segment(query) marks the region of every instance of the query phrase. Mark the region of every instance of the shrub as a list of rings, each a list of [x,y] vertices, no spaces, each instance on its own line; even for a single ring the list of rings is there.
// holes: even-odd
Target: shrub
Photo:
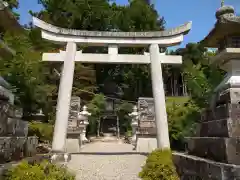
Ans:
[[[193,104],[189,102],[184,105],[180,105],[178,106],[175,104],[170,105],[167,107],[168,119],[169,134],[171,145],[171,147],[175,150],[176,150],[180,151],[185,149],[185,142],[184,137],[192,136],[194,132],[196,129],[195,127],[198,120],[200,119],[199,114],[199,109]]]
[[[139,173],[139,177],[143,179],[144,180],[179,180],[178,176],[176,172],[175,167],[172,160],[172,155],[170,150],[155,150],[149,155],[146,161],[146,163],[143,167],[141,172]]]
[[[75,180],[75,176],[67,171],[64,167],[60,167],[56,165],[52,164],[47,161],[44,161],[39,164],[34,164],[32,165],[25,161],[24,161],[19,164],[19,165],[8,171],[5,177],[5,180]]]
[[[31,136],[36,136],[38,137],[40,142],[52,141],[53,135],[53,126],[49,124],[45,123],[37,122],[30,122],[29,125],[29,130],[28,134]]]

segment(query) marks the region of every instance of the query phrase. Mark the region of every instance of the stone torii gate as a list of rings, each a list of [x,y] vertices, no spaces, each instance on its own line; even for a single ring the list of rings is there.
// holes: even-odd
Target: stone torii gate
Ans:
[[[134,64],[132,63],[141,64],[150,64],[151,68],[152,85],[155,109],[156,109],[155,116],[157,131],[157,138],[158,148],[170,148],[167,117],[166,111],[164,90],[161,63],[172,64],[182,64],[182,56],[168,56],[159,53],[159,47],[167,47],[180,44],[183,40],[183,36],[189,32],[191,28],[191,22],[185,24],[176,28],[164,31],[146,32],[112,32],[90,31],[67,29],[54,26],[34,17],[33,18],[33,24],[41,29],[42,37],[53,42],[66,44],[66,51],[61,51],[58,53],[43,53],[43,61],[64,61],[59,88],[57,108],[56,118],[52,148],[53,151],[58,152],[64,152],[68,121],[70,101],[71,97],[74,73],[75,61],[86,63],[111,63]],[[136,46],[141,47],[149,46],[149,54],[140,55],[118,54],[118,46],[132,47]],[[92,46],[108,46],[108,54],[98,54],[82,53],[81,51],[77,51],[77,44]]]

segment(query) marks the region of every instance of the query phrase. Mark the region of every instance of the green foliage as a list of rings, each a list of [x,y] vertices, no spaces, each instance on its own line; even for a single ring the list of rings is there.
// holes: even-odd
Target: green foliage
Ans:
[[[169,134],[171,145],[172,148],[176,150],[184,150],[184,137],[191,136],[195,132],[195,128],[196,122],[200,119],[199,114],[199,108],[194,105],[193,103],[189,102],[186,103],[181,105],[179,105],[173,104],[168,106],[167,109],[168,118]]]
[[[187,85],[191,93],[191,98],[194,103],[200,108],[204,108],[208,105],[212,95],[214,88],[220,83],[223,78],[223,76],[224,72],[214,65],[209,63],[209,59],[213,56],[214,56],[214,53],[211,53],[207,52],[207,49],[202,47],[201,44],[195,44],[191,43],[186,46],[186,48],[179,50],[177,53],[183,56],[184,63],[183,67],[183,71],[184,77],[187,83]]]
[[[45,123],[35,122],[30,122],[29,125],[28,135],[32,136],[36,136],[38,137],[40,142],[50,142],[52,141],[53,133],[53,126],[49,124]]]
[[[175,169],[172,159],[172,155],[170,150],[155,150],[149,155],[146,161],[146,163],[143,167],[141,172],[139,173],[139,177],[143,179],[144,180],[179,180],[178,176]]]
[[[34,164],[32,165],[28,163],[25,161],[23,161],[17,166],[10,170],[7,174],[5,178],[5,180],[75,180],[75,176],[70,173],[64,168],[50,163],[46,161],[44,161],[39,164]]]
[[[3,0],[8,3],[8,7],[11,9],[16,8],[18,8],[19,4],[18,0]]]
[[[131,118],[128,114],[132,112],[133,106],[131,103],[125,102],[123,102],[119,104],[116,109],[119,119],[119,122],[120,132],[129,132],[131,129]]]
[[[13,86],[15,93],[16,97],[18,97],[21,104],[23,108],[24,116],[29,115],[33,112],[37,112],[38,109],[46,103],[46,89],[44,83],[44,79],[42,71],[42,66],[40,62],[41,58],[40,53],[34,50],[30,41],[27,35],[23,34],[18,36],[13,36],[9,34],[5,34],[4,39],[7,44],[16,51],[16,55],[12,58],[4,58],[2,63],[0,65],[0,71],[2,76]]]
[[[89,102],[87,106],[88,107],[88,111],[92,114],[91,115],[89,118],[89,129],[88,131],[90,134],[98,132],[97,131],[97,125],[99,125],[100,115],[104,112],[105,108],[105,98],[103,94],[96,94],[90,102]]]

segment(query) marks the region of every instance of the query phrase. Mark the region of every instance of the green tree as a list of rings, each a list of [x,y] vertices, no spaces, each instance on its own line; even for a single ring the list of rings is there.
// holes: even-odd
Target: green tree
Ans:
[[[220,83],[223,78],[224,71],[220,70],[216,65],[210,63],[210,58],[215,55],[214,54],[207,51],[207,49],[202,47],[201,44],[188,44],[185,49],[182,49],[180,54],[183,56],[183,73],[185,78],[187,82],[187,85],[191,93],[191,97],[193,102],[199,107],[201,108],[205,108],[209,103],[213,94],[213,91],[216,86]]]
[[[0,71],[2,76],[5,77],[8,82],[13,86],[16,96],[19,100],[23,108],[24,112],[24,116],[29,116],[32,112],[36,112],[46,101],[45,87],[43,83],[44,78],[42,72],[42,67],[40,63],[41,58],[40,53],[34,50],[30,41],[29,40],[27,35],[12,36],[11,34],[6,34],[4,37],[5,42],[16,51],[16,55],[12,58],[5,58],[0,66]]]
[[[116,109],[119,120],[120,133],[121,132],[127,132],[131,131],[131,123],[132,119],[131,118],[128,114],[132,112],[133,106],[133,104],[124,101],[124,102],[118,104],[117,108]]]
[[[105,109],[105,98],[103,94],[96,94],[93,98],[88,104],[87,106],[89,111],[91,114],[91,116],[89,118],[89,128],[88,132],[91,134],[96,133],[96,131],[98,136],[99,136],[100,124],[100,120],[101,116]]]
[[[11,9],[16,8],[18,8],[19,4],[18,0],[3,0],[8,3],[8,7]]]

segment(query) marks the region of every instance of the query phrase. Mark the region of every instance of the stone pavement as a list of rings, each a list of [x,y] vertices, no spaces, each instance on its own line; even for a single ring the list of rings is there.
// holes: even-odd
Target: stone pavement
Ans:
[[[82,149],[80,153],[76,154],[72,154],[71,160],[68,164],[69,169],[76,173],[76,179],[79,180],[139,180],[138,174],[141,170],[141,166],[143,166],[147,157],[136,153],[132,150],[133,146],[129,144],[121,144],[117,142],[113,143],[114,142],[96,142],[94,143],[88,144]]]

